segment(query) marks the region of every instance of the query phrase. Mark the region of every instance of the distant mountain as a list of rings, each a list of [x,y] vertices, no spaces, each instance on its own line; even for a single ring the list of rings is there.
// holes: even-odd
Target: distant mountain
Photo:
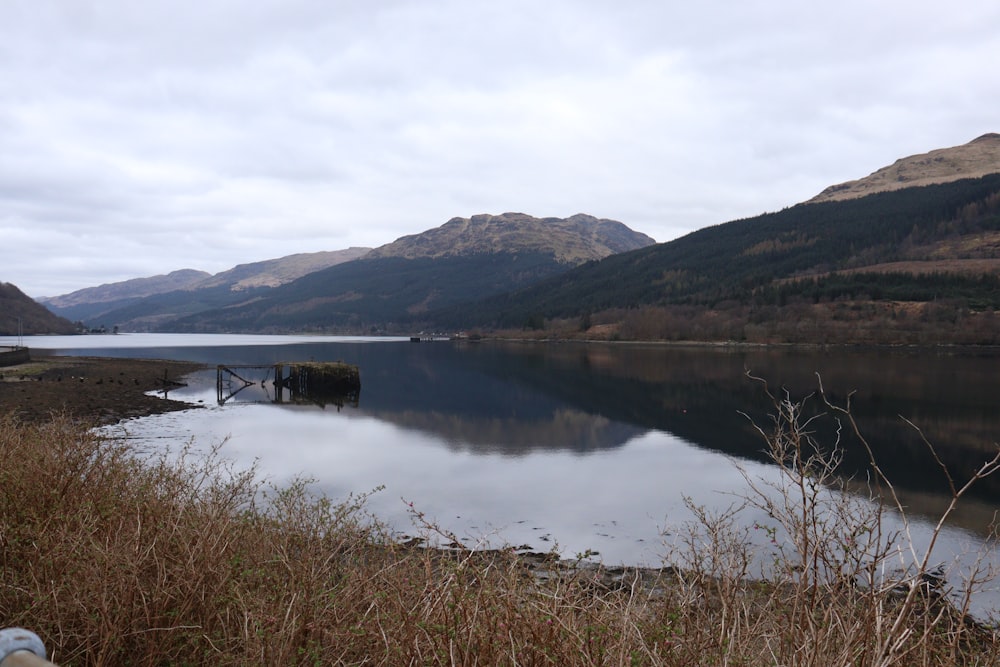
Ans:
[[[550,254],[556,262],[574,265],[654,244],[656,240],[632,230],[622,223],[583,214],[578,214],[565,219],[551,218],[537,218],[521,213],[505,213],[501,215],[477,215],[470,218],[453,218],[443,225],[416,235],[406,236],[371,252],[369,259],[392,257],[411,259],[421,258],[426,259],[514,251],[524,253],[539,253]]]
[[[310,273],[362,257],[370,252],[372,248],[360,247],[352,247],[344,250],[294,254],[280,258],[239,265],[229,270],[214,275],[191,286],[192,290],[224,286],[234,292],[238,292],[261,287],[275,287],[290,282]]]
[[[0,335],[12,336],[21,333],[25,335],[44,334],[74,334],[76,330],[72,322],[55,315],[46,308],[26,295],[13,284],[0,282]]]
[[[264,294],[258,293],[245,302],[202,311],[161,326],[178,331],[262,331],[319,330],[347,332],[406,331],[426,325],[425,314],[432,310],[479,299],[531,284],[585,262],[654,243],[652,239],[618,222],[580,214],[566,219],[533,217],[519,212],[499,215],[478,215],[468,219],[454,218],[440,227],[377,248],[363,258],[318,271]]]
[[[350,248],[345,250],[298,254],[259,262],[244,264],[214,275],[188,269],[176,271],[166,275],[142,278],[80,290],[71,294],[39,300],[57,313],[74,321],[81,321],[91,326],[116,325],[126,331],[153,330],[162,322],[205,309],[241,302],[259,289],[270,288],[287,283],[311,272],[364,256],[370,248]]]
[[[861,179],[831,186],[806,203],[818,203],[826,201],[836,201],[861,197],[876,193],[979,177],[1000,171],[1000,134],[988,133],[966,144],[960,146],[935,150],[928,153],[906,157]]]
[[[52,297],[40,297],[38,301],[50,307],[63,309],[84,304],[106,303],[139,298],[188,287],[209,278],[212,274],[191,269],[181,269],[165,275],[131,279],[125,281],[86,288],[68,294]]]
[[[937,178],[935,185],[886,186],[885,169],[874,180],[835,191],[844,197],[808,202],[777,212],[702,229],[673,241],[607,257],[516,291],[431,312],[427,317],[439,326],[498,328],[539,327],[544,321],[569,320],[585,331],[596,321],[612,324],[605,328],[624,338],[679,338],[800,342],[922,342],[935,341],[1000,343],[1000,319],[994,323],[993,311],[1000,308],[1000,154],[994,151],[1000,135],[986,135],[964,146],[930,153],[930,164],[913,183]],[[895,163],[896,174],[905,174],[927,160],[914,158]],[[869,195],[856,195],[879,183],[885,186]],[[930,167],[948,163],[947,175]]]

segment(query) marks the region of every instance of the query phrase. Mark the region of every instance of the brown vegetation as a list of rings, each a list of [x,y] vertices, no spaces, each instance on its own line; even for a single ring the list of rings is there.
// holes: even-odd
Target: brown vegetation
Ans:
[[[42,637],[56,662],[81,665],[182,664],[722,665],[857,665],[1000,664],[997,631],[971,619],[945,597],[943,580],[928,586],[928,557],[898,575],[885,574],[889,555],[880,504],[830,493],[838,453],[813,441],[797,405],[777,399],[775,428],[762,431],[782,472],[776,495],[748,476],[744,504],[767,508],[774,522],[761,527],[777,545],[775,565],[764,580],[751,566],[756,548],[733,510],[717,513],[694,507],[698,519],[677,541],[668,557],[678,566],[661,571],[602,571],[523,559],[510,550],[484,552],[403,546],[388,538],[380,522],[364,513],[362,496],[337,503],[310,494],[304,481],[277,490],[260,485],[253,470],[233,471],[217,456],[184,451],[142,458],[123,441],[102,438],[59,416],[40,424],[26,424],[9,415],[0,422],[0,534],[0,613],[8,624],[29,627]],[[439,532],[414,511],[415,521],[429,536]],[[976,476],[989,475],[996,460]]]

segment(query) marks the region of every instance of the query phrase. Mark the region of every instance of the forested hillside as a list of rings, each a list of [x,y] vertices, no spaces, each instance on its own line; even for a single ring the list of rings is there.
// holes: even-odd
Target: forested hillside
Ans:
[[[70,334],[76,331],[75,326],[69,320],[57,316],[33,300],[11,283],[0,282],[0,335],[10,336],[20,334],[28,335],[35,334]]]
[[[782,211],[702,229],[677,240],[593,262],[519,292],[434,313],[440,324],[506,328],[533,327],[559,319],[579,320],[581,328],[604,322],[621,324],[617,335],[642,338],[803,339],[814,333],[805,329],[790,337],[784,325],[790,320],[834,318],[844,304],[868,308],[857,320],[870,320],[893,315],[925,317],[930,304],[935,318],[955,320],[964,314],[991,313],[1000,303],[1000,173],[980,178],[874,194],[863,198],[798,205]],[[810,305],[822,305],[812,314],[802,312]],[[844,321],[855,319],[850,312],[841,314]]]
[[[364,333],[400,333],[422,328],[427,325],[426,312],[431,306],[450,306],[526,285],[565,270],[565,266],[555,262],[550,254],[497,252],[490,254],[429,258],[390,257],[358,260],[311,274],[291,283],[260,294],[244,303],[208,310],[169,322],[167,329],[179,332],[244,331],[269,332],[296,331],[318,331]]]

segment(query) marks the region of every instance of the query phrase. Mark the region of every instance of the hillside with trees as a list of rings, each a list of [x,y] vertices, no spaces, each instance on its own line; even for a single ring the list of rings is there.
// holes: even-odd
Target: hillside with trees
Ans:
[[[876,193],[860,198],[799,205],[784,210],[699,230],[680,239],[596,261],[518,292],[433,313],[438,325],[492,328],[552,328],[589,330],[596,325],[606,325],[592,333],[625,339],[724,340],[763,342],[927,342],[1000,343],[992,313],[1000,304],[1000,173],[977,178]]]
[[[20,333],[25,335],[44,334],[70,334],[76,331],[74,324],[66,319],[55,315],[43,306],[36,302],[11,283],[0,282],[0,335],[13,336]]]

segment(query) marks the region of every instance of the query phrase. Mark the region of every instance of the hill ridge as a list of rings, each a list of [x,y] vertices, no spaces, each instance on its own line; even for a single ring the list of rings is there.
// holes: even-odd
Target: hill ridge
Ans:
[[[927,185],[945,183],[968,178],[975,178],[994,173],[1000,173],[1000,133],[986,133],[963,145],[935,150],[898,159],[893,164],[879,169],[866,177],[830,186],[805,203],[809,204],[857,198],[877,193]]]
[[[475,214],[468,218],[454,217],[438,227],[416,234],[404,236],[371,252],[367,259],[392,257],[415,258],[434,258],[497,252],[541,252],[552,253],[558,263],[577,264],[653,244],[656,240],[617,221],[581,213],[565,218],[550,217],[538,218],[521,212],[506,212],[501,214]]]
[[[11,336],[21,334],[27,335],[48,334],[70,334],[76,332],[76,326],[70,321],[54,314],[44,306],[25,294],[15,284],[0,281],[0,335]]]
[[[522,213],[506,213],[498,215],[479,214],[466,218],[457,217],[424,232],[403,237],[374,250],[355,249],[355,257],[281,282],[264,279],[278,274],[267,265],[286,262],[296,256],[240,266],[184,288],[143,298],[119,301],[114,308],[94,309],[88,316],[129,331],[207,330],[299,330],[312,327],[328,330],[378,331],[412,319],[431,309],[527,285],[580,264],[619,252],[655,244],[655,240],[616,221],[580,213],[568,218],[538,218]],[[73,319],[89,320],[79,308],[62,312]]]

